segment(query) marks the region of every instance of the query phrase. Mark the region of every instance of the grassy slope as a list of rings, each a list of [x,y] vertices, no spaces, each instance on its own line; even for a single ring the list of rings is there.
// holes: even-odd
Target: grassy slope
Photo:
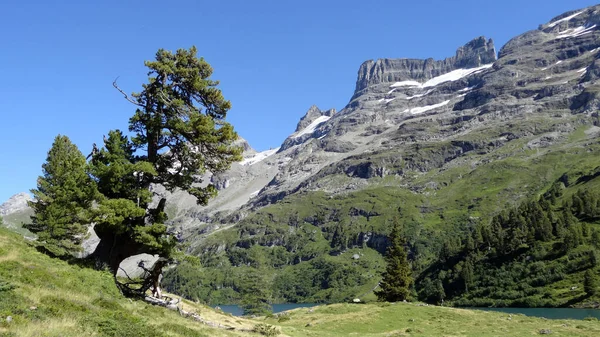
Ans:
[[[280,324],[284,333],[290,336],[316,336],[323,337],[346,336],[498,336],[527,336],[538,335],[541,329],[548,329],[552,331],[552,336],[598,336],[600,332],[600,323],[595,321],[551,320],[527,317],[522,315],[513,315],[510,320],[507,314],[440,307],[425,307],[410,303],[381,303],[364,305],[340,304],[318,307],[312,313],[305,309],[296,309],[289,314],[290,320],[279,322],[274,319],[268,320],[269,324]]]
[[[230,336],[259,335],[248,333],[213,329],[180,316],[175,312],[124,298],[118,293],[109,274],[80,267],[47,257],[31,248],[17,235],[0,229],[0,286],[0,315],[0,336]],[[281,336],[399,336],[416,334],[420,336],[439,336],[443,335],[464,336],[515,336],[534,335],[541,329],[551,329],[556,336],[597,336],[600,332],[600,323],[591,321],[545,320],[515,315],[512,321],[508,321],[505,314],[482,312],[399,303],[394,305],[386,304],[355,305],[341,304],[318,307],[312,310],[300,309],[293,311],[289,316],[291,320],[279,322],[276,318],[249,320],[220,314],[209,308],[185,302],[185,310],[195,310],[205,319],[225,325],[249,329],[261,321],[278,327]],[[14,319],[10,324],[4,320],[9,314]],[[14,286],[13,290],[6,290],[7,283]]]
[[[132,301],[121,296],[117,290],[110,274],[69,264],[63,261],[52,259],[36,251],[27,245],[19,235],[0,229],[0,289],[6,289],[7,282],[15,289],[0,291],[0,336],[192,336],[238,336],[242,333],[214,329],[191,320],[179,316],[176,312],[148,305],[139,301]],[[236,327],[252,328],[253,322],[216,313],[211,308],[185,303],[185,309],[197,312],[205,319]],[[5,317],[12,316],[12,322],[7,324]]]

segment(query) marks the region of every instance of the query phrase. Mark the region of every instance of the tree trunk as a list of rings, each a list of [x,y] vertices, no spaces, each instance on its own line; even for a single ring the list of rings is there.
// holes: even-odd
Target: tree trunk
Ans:
[[[115,278],[121,262],[131,256],[143,253],[139,245],[126,239],[126,237],[112,234],[109,233],[104,235],[97,233],[100,239],[100,241],[94,252],[89,257],[94,260],[101,266],[103,265],[108,267]]]

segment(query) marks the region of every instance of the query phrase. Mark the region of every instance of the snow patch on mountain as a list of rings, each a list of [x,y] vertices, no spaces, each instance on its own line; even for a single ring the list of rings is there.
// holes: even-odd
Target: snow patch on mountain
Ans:
[[[423,97],[427,95],[432,92],[432,90],[428,90],[428,91],[422,94],[413,95],[413,96],[406,97],[406,100],[411,100],[415,98],[418,98]]]
[[[548,24],[548,28],[550,28],[554,27],[558,24],[562,22],[568,21],[583,13],[585,11],[581,11],[571,15]]]
[[[319,125],[329,120],[331,118],[328,116],[321,116],[317,118],[310,124],[305,128],[292,136],[291,138],[297,138],[302,136],[306,134],[312,134],[316,129]]]
[[[446,105],[451,101],[447,100],[440,103],[421,107],[417,107],[404,110],[403,112],[405,113],[418,114],[426,112]]]
[[[411,86],[422,87],[422,85],[420,82],[411,80],[406,80],[408,81],[404,81],[396,82],[389,87],[396,88],[394,87]]]
[[[582,26],[565,30],[560,34],[556,36],[556,39],[571,38],[577,37],[591,33],[596,27],[596,25],[593,25],[589,27]]]
[[[492,64],[487,64],[476,68],[458,69],[454,70],[442,75],[433,78],[422,84],[422,83],[412,80],[396,82],[389,87],[393,87],[392,88],[405,86],[422,88],[433,87],[446,82],[456,81],[467,76],[480,72],[493,66],[493,62]]]
[[[276,153],[281,148],[277,148],[268,150],[260,152],[256,154],[251,157],[247,158],[240,162],[241,165],[245,166],[249,166],[257,163],[263,160]]]

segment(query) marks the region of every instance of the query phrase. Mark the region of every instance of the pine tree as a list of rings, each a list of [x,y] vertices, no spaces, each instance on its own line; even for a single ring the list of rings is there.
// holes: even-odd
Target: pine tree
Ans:
[[[271,301],[271,286],[267,278],[268,273],[264,267],[259,267],[255,268],[248,268],[241,281],[240,290],[242,296],[241,301],[241,305],[244,310],[244,315],[265,315],[272,312]]]
[[[38,178],[37,189],[30,190],[35,198],[28,203],[35,213],[31,217],[31,223],[23,226],[38,236],[38,242],[50,253],[56,256],[66,257],[81,250],[80,246],[87,232],[87,225],[90,221],[89,216],[89,210],[97,194],[96,186],[86,172],[86,161],[83,155],[67,136],[58,135],[48,153],[47,160],[42,166],[43,175]]]
[[[197,49],[193,47],[188,50],[180,49],[174,53],[161,49],[157,52],[155,61],[146,61],[149,78],[142,91],[129,96],[114,83],[115,88],[121,92],[129,102],[136,106],[136,111],[129,121],[129,129],[134,135],[130,141],[120,133],[111,133],[105,144],[105,150],[92,158],[92,164],[98,165],[93,172],[105,198],[100,204],[96,213],[97,223],[95,229],[101,240],[94,254],[98,262],[107,264],[113,273],[117,272],[120,262],[130,256],[142,253],[158,254],[168,258],[176,241],[166,230],[166,198],[160,198],[156,204],[150,203],[153,184],[159,184],[171,191],[178,189],[195,196],[198,204],[205,205],[218,191],[212,183],[204,184],[202,178],[207,171],[216,174],[227,170],[232,162],[240,160],[242,148],[232,145],[238,137],[230,124],[224,120],[231,105],[217,88],[218,82],[211,79],[213,69],[204,59],[196,57]]]
[[[380,283],[381,289],[375,293],[379,300],[392,302],[401,301],[408,299],[410,292],[410,288],[413,282],[411,269],[407,259],[407,253],[404,246],[405,240],[402,235],[402,228],[397,218],[394,218],[393,227],[389,237],[389,246],[388,246],[385,259],[387,264],[386,269],[382,275],[382,280]]]
[[[585,293],[589,296],[595,295],[597,292],[598,288],[598,284],[597,277],[594,272],[593,269],[587,269],[584,275],[584,289]]]
[[[439,302],[437,303],[443,303],[444,300],[446,296],[445,291],[442,280],[438,278],[436,282],[436,292]]]
[[[469,286],[473,284],[474,275],[472,259],[468,258],[465,262],[461,271],[461,277],[464,283],[465,291],[465,292],[469,292]]]
[[[596,229],[595,228],[592,232],[591,239],[591,243],[595,248],[600,249],[600,231],[599,231]]]

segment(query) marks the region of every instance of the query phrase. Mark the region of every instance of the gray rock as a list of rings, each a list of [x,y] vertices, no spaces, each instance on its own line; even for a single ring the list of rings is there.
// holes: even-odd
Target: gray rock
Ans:
[[[370,86],[382,83],[391,83],[408,80],[414,80],[422,82],[460,68],[474,68],[484,64],[493,63],[496,59],[496,54],[494,45],[492,40],[486,41],[485,37],[478,37],[458,49],[455,56],[439,61],[435,61],[432,59],[421,60],[417,59],[380,59],[375,61],[371,60],[364,62],[360,67],[356,84],[355,96]]]
[[[117,276],[121,277],[125,277],[134,278],[143,277],[145,273],[144,268],[145,268],[151,270],[154,264],[160,258],[156,255],[144,254],[140,254],[129,257],[122,261],[117,272]],[[140,266],[143,265],[144,269]]]
[[[32,200],[31,195],[26,192],[22,192],[12,196],[6,201],[0,205],[0,216],[2,216],[18,212],[23,211],[29,208],[27,203]]]
[[[301,131],[319,117],[326,116],[330,117],[334,115],[336,111],[335,109],[330,109],[326,111],[321,111],[317,106],[313,105],[309,109],[306,113],[300,120],[297,125],[295,132]]]

